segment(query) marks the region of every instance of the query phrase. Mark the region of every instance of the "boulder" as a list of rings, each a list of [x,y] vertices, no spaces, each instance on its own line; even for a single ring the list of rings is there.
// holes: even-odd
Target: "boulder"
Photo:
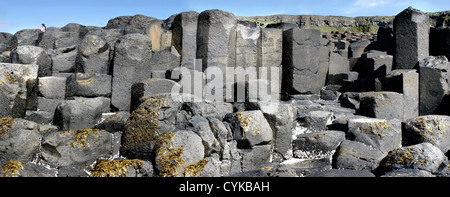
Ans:
[[[126,122],[130,115],[130,113],[126,111],[118,111],[120,112],[112,113],[103,113],[102,116],[102,121],[94,127],[96,128],[94,129],[99,129],[109,131],[107,132],[113,133],[123,131]]]
[[[302,159],[311,159],[330,158],[334,153],[336,149],[343,140],[345,140],[345,133],[341,131],[323,131],[317,132],[296,135],[292,142],[292,146],[294,153],[294,157]]]
[[[9,51],[11,50],[11,46],[13,39],[13,35],[9,33],[3,32],[1,32],[0,35],[0,53],[4,52],[5,51]]]
[[[403,135],[403,139],[404,145],[412,145],[425,142],[428,142],[437,147],[444,153],[450,150],[450,141],[447,139],[450,138],[450,116],[434,115],[428,115],[426,116],[420,116],[416,118],[411,119],[405,122],[405,129]]]
[[[16,48],[19,46],[23,46],[27,45],[38,46],[39,43],[43,34],[40,30],[34,29],[23,29],[25,30],[21,30],[14,34],[14,36],[12,42],[12,49]]]
[[[332,122],[331,121],[333,114],[332,112],[326,111],[311,110],[311,111],[301,114],[297,114],[297,122],[308,129],[313,132],[322,131],[326,130],[328,125]]]
[[[112,79],[111,75],[95,73],[85,73],[87,74],[79,73],[74,73],[67,78],[67,91],[66,96],[69,97],[75,96],[88,97],[110,97],[111,93],[111,83]]]
[[[39,126],[37,123],[18,118],[16,119],[8,117],[0,118],[0,158],[7,160],[12,160],[17,161],[26,162],[34,160],[36,155],[39,151],[40,145],[40,139],[42,135],[39,132]]]
[[[363,53],[364,53],[366,49],[370,44],[371,42],[368,40],[361,40],[351,43],[348,50],[349,50],[349,57],[357,58],[361,57]]]
[[[233,108],[232,104],[223,102],[212,101],[204,100],[205,101],[197,102],[187,102],[184,104],[187,108],[187,110],[191,112],[194,115],[199,115],[205,117],[213,117],[219,120],[223,120],[226,115],[226,114],[231,113],[233,112]]]
[[[354,66],[353,70],[359,72],[357,84],[358,85],[356,88],[360,91],[381,91],[381,82],[384,78],[392,69],[392,56],[388,55],[384,52],[377,51],[371,50],[372,51],[365,52],[360,59],[360,63]]]
[[[76,71],[82,73],[88,73],[109,74],[109,67],[110,63],[109,62],[110,48],[108,44],[100,37],[95,35],[88,35],[82,40],[78,48],[78,53],[76,59],[75,65],[76,67]]]
[[[192,131],[186,130],[182,130],[175,132],[170,132],[165,134],[158,139],[155,146],[155,166],[159,172],[159,176],[183,176],[187,173],[192,173],[188,171],[188,166],[201,164],[197,167],[199,167],[203,170],[205,163],[203,163],[203,168],[201,168],[201,165],[204,158],[204,149],[201,138],[197,134]]]
[[[449,92],[449,86],[448,81],[449,77],[448,73],[450,66],[449,62],[445,56],[441,56],[435,57],[431,56],[420,60],[419,65],[419,115],[426,115],[434,113],[439,107],[443,99]]]
[[[333,52],[331,53],[330,54],[330,62],[329,66],[328,75],[335,75],[343,73],[346,73],[350,71],[349,62],[348,58],[345,56],[343,56],[338,53]]]
[[[376,148],[382,152],[386,153],[395,148],[401,147],[402,137],[401,121],[395,119],[391,120],[368,118],[355,118],[348,121],[348,128],[347,134],[350,140],[357,141]]]
[[[384,158],[380,165],[381,168],[387,171],[398,169],[412,169],[425,170],[433,173],[436,172],[441,164],[446,158],[444,154],[440,149],[427,142],[416,144],[416,145],[401,147],[394,149]]]
[[[2,173],[0,177],[56,177],[58,171],[56,168],[52,168],[42,164],[40,164],[33,162],[26,162],[14,161],[12,160],[8,161],[1,159],[0,160],[0,164]]]
[[[289,157],[292,153],[291,154],[292,148],[292,129],[294,122],[294,114],[296,114],[296,109],[294,111],[293,102],[282,102],[276,103],[272,102],[268,103],[260,103],[260,109],[263,113],[267,121],[270,125],[274,133],[274,151],[281,154],[285,158]]]
[[[172,97],[171,94],[160,94],[156,95],[153,95],[149,97],[132,112],[125,124],[123,129],[124,131],[122,137],[121,154],[129,158],[147,159],[151,158],[154,146],[157,139],[162,135],[168,132],[173,132],[179,129],[185,129],[183,126],[187,124],[187,119],[181,110],[184,102],[192,99],[192,95],[181,95],[178,97]]]
[[[50,76],[48,77],[39,77],[38,80],[38,96],[40,96],[44,97],[48,99],[65,99],[66,95],[66,77],[60,77]]]
[[[149,67],[151,56],[152,58],[152,44],[151,39],[141,34],[128,34],[120,38],[120,39],[116,44],[113,71],[112,89],[111,98],[111,104],[120,111],[130,110],[131,93],[130,89],[133,84],[139,81],[151,78],[151,67]]]
[[[326,43],[321,37],[320,31],[316,30],[308,29],[293,28],[283,32],[283,79],[282,83],[283,91],[291,94],[302,93],[302,94],[309,93],[318,93],[325,84],[326,77],[329,66],[329,48],[325,47]]]
[[[241,167],[243,172],[259,169],[263,167],[263,164],[269,163],[272,154],[273,145],[257,145],[259,146],[255,146],[251,149],[241,149],[239,150],[242,157],[241,163],[242,163]]]
[[[42,139],[41,152],[42,158],[44,163],[57,167],[66,166],[73,166],[82,169],[87,168],[98,159],[102,158],[106,158],[110,156],[112,152],[112,135],[104,130],[83,129],[81,130],[71,130],[58,132],[54,132],[44,135]]]
[[[395,92],[389,92],[386,91],[382,92],[373,92],[361,93],[360,98],[360,107],[357,113],[364,116],[375,118],[380,118],[393,119],[393,118],[401,120],[403,119],[403,95]]]
[[[334,163],[335,167],[339,169],[362,170],[372,170],[376,169],[381,161],[386,155],[386,154],[377,149],[360,142],[352,141],[348,140],[344,140],[336,151],[336,155],[334,157]]]
[[[251,148],[257,145],[263,145],[271,143],[273,139],[273,132],[269,124],[260,110],[256,110],[252,111],[247,111],[227,114],[224,119],[224,121],[229,122],[234,138],[238,143],[238,148],[245,149]]]
[[[383,91],[392,91],[402,93],[403,97],[403,116],[402,120],[405,121],[409,119],[417,117],[419,114],[419,76],[415,69],[410,69],[412,70],[406,69],[401,69],[397,70],[392,70],[386,77],[383,86]]]
[[[425,13],[415,9],[409,7],[397,15],[394,20],[394,36],[396,45],[394,57],[394,64],[396,69],[410,69],[414,68],[418,61],[429,56],[429,43],[430,23],[429,16]]]
[[[107,105],[109,104],[104,102],[106,101],[100,97],[94,98],[80,98],[73,100],[66,100],[56,107],[54,117],[53,123],[58,126],[62,130],[90,129],[100,121],[102,113],[105,112],[105,104]]]
[[[193,126],[193,130],[196,134],[200,136],[202,140],[202,142],[205,148],[205,156],[209,156],[213,153],[219,153],[222,149],[222,148],[219,142],[216,138],[210,126],[209,121],[205,118],[201,116],[197,115],[194,115],[189,121]]]
[[[8,116],[13,117],[24,117],[27,109],[35,109],[36,107],[37,88],[38,66],[36,65],[8,64],[10,63],[0,63],[0,117],[4,117]]]
[[[72,50],[64,53],[57,53],[51,54],[51,58],[53,63],[52,72],[55,73],[70,73],[75,72],[75,63],[78,51],[76,50]]]
[[[21,64],[35,64],[39,66],[38,75],[39,77],[50,76],[52,73],[52,61],[50,57],[45,51],[43,48],[35,46],[27,45],[23,46],[16,47],[18,48],[11,53],[12,60],[12,63]]]
[[[49,112],[53,114],[54,114],[55,110],[58,106],[59,105],[65,101],[64,99],[48,99],[44,97],[38,97],[37,100],[37,110],[40,111],[44,111]]]

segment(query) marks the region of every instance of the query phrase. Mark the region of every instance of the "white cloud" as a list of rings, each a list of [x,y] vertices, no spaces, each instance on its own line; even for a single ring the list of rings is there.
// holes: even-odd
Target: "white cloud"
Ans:
[[[356,0],[354,4],[352,5],[359,7],[374,7],[387,4],[393,2],[393,0]]]

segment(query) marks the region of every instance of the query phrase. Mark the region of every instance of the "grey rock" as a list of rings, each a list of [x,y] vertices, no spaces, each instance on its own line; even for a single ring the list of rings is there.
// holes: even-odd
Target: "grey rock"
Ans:
[[[66,95],[66,79],[68,78],[62,77],[48,76],[50,77],[39,77],[38,80],[38,91],[39,95],[48,99],[65,99]]]
[[[79,46],[76,61],[76,71],[83,73],[88,73],[109,74],[109,54],[110,48],[108,44],[100,37],[95,35],[88,35],[82,40]]]
[[[345,73],[350,71],[349,62],[348,58],[341,55],[337,53],[332,52],[331,54],[330,52],[330,62],[329,66],[328,75],[334,75],[342,73]]]
[[[334,165],[339,169],[364,170],[372,170],[376,169],[381,161],[386,155],[386,154],[377,149],[356,141],[344,140],[340,145],[336,152]]]
[[[297,122],[298,122],[303,126],[307,128],[312,131],[323,131],[327,129],[327,125],[331,123],[331,119],[333,115],[333,113],[328,111],[317,111],[313,110],[315,111],[310,111],[304,114],[298,114],[297,117]]]
[[[180,66],[194,69],[194,63],[196,58],[197,44],[197,33],[198,15],[200,14],[194,11],[190,11],[188,12],[183,12],[175,16],[171,27],[172,31],[172,37],[173,45],[177,51],[181,56],[181,61]]]
[[[159,79],[151,78],[136,83],[132,85],[131,90],[131,109],[132,111],[139,106],[146,97],[153,95],[168,93],[168,94],[172,93],[173,88],[174,89],[178,89],[181,87],[179,84],[172,80],[166,79]],[[179,92],[174,92],[177,93]]]
[[[288,102],[280,102],[279,103],[273,102],[268,103],[260,102],[260,108],[264,115],[267,121],[270,125],[274,133],[274,151],[275,151],[281,154],[285,157],[287,157],[291,154],[289,150],[292,150],[292,143],[291,145],[292,137],[292,129],[294,121],[294,114],[296,114],[296,111],[293,106],[294,102]]]
[[[427,142],[422,143],[410,146],[400,147],[392,150],[383,160],[380,165],[385,171],[393,170],[398,169],[414,169],[425,170],[433,173],[436,172],[441,164],[446,158],[444,154],[440,149]]]
[[[445,95],[448,94],[449,88],[448,81],[449,77],[448,73],[450,64],[445,56],[441,56],[435,57],[431,56],[420,60],[419,65],[419,115],[426,115],[434,113],[437,109]]]
[[[90,129],[98,123],[101,119],[102,112],[104,112],[104,100],[100,97],[95,98],[81,98],[73,100],[67,100],[63,101],[60,105],[56,107],[55,112],[53,123],[58,126],[62,130]]]
[[[44,162],[52,166],[58,167],[63,166],[72,166],[81,169],[86,168],[99,158],[104,157],[110,157],[112,150],[112,135],[104,130],[93,130],[88,129],[84,130],[74,130],[50,133],[43,136],[41,148],[41,155]]]
[[[273,138],[273,132],[269,124],[260,110],[253,111],[247,111],[227,114],[223,121],[229,122],[235,139],[236,139],[240,148],[251,148],[257,145],[264,145],[272,142]]]
[[[39,150],[41,134],[39,132],[39,125],[33,122],[18,118],[19,119],[11,119],[10,122],[7,118],[2,120],[2,134],[0,137],[0,158],[7,160],[11,160],[25,162],[32,161],[35,157]]]
[[[88,177],[88,174],[84,170],[78,169],[74,167],[68,166],[63,166],[59,168],[57,177]]]
[[[411,69],[415,66],[417,62],[429,56],[429,40],[430,26],[429,17],[427,14],[415,9],[409,7],[397,15],[394,20],[394,36],[396,44],[394,59],[394,64],[396,69]]]
[[[361,171],[357,170],[339,169],[333,169],[329,170],[323,171],[308,175],[307,177],[375,177],[375,175],[369,171],[367,170],[363,170]]]
[[[283,32],[283,79],[282,83],[283,91],[293,94],[298,93],[318,93],[325,84],[325,81],[329,66],[329,48],[324,46],[325,44],[320,35],[320,31],[308,29],[293,28]]]
[[[41,111],[33,111],[27,110],[24,119],[27,120],[35,122],[41,124],[48,124],[46,125],[52,124],[53,120],[53,116],[54,114],[53,112]]]
[[[403,139],[404,145],[412,145],[425,142],[428,142],[439,148],[443,152],[447,152],[450,148],[450,143],[448,139],[450,134],[450,116],[434,115],[428,115],[426,116],[422,116],[415,118],[409,120],[405,122],[405,129],[403,135]]]
[[[220,69],[224,75],[222,84],[226,84],[225,82],[227,78],[231,78],[232,76],[225,75],[228,67],[235,67],[236,41],[236,30],[237,20],[235,16],[231,13],[219,10],[206,10],[199,14],[197,28],[197,48],[196,59],[202,59],[202,70],[197,71],[202,71],[209,67],[216,67]]]
[[[139,34],[129,34],[120,38],[115,47],[115,51],[112,86],[111,103],[114,107],[121,111],[130,110],[131,93],[130,89],[133,84],[139,81],[151,78],[151,67],[149,67],[152,51],[152,43],[149,37]]]
[[[423,170],[413,169],[400,169],[398,170],[394,170],[387,172],[383,175],[380,177],[436,177],[431,172]]]
[[[388,91],[392,91],[404,94],[403,95],[403,116],[402,120],[405,121],[409,119],[417,117],[419,114],[419,77],[418,73],[414,70],[402,69],[404,70],[395,70],[389,73],[386,77],[385,82],[383,85],[383,90]]]
[[[48,99],[44,97],[38,97],[37,100],[37,110],[42,111],[50,112],[50,113],[54,114],[55,111],[58,106],[59,105],[64,102],[64,99]]]
[[[18,48],[11,53],[12,58],[12,63],[23,64],[35,64],[39,66],[38,75],[40,77],[46,76],[50,76],[52,72],[52,61],[49,55],[47,54],[43,48],[35,46],[27,45],[23,46],[16,47]]]
[[[14,34],[14,35],[11,48],[15,48],[19,46],[29,45],[36,46],[39,44],[42,33],[40,30],[34,29],[23,29],[25,30],[21,30]]]
[[[161,157],[163,157],[171,154],[169,147],[174,150],[182,148],[182,155],[180,159],[185,160],[184,165],[178,164],[178,175],[182,175],[182,174],[187,166],[196,163],[204,158],[204,148],[202,144],[202,140],[197,134],[192,131],[186,130],[181,130],[173,133],[173,139],[167,143],[163,143],[160,147],[155,147],[157,148],[155,158],[155,168],[162,172],[162,169],[167,167],[165,163],[160,161],[165,159]],[[164,140],[163,138],[159,140]]]
[[[36,107],[37,88],[38,66],[36,65],[8,64],[10,63],[0,63],[0,81],[2,85],[0,85],[0,117],[10,116],[13,117],[24,117],[27,109],[35,109]]]
[[[111,93],[111,85],[112,79],[111,75],[95,73],[85,73],[87,74],[80,73],[76,73],[67,78],[68,82],[67,83],[67,87],[68,89],[66,95],[68,97],[74,96],[89,97],[110,97]]]
[[[52,54],[51,56],[53,64],[52,71],[52,72],[57,73],[68,73],[75,72],[75,63],[77,55],[77,50],[73,50],[65,53],[60,53]]]
[[[354,42],[350,44],[349,49],[349,57],[357,58],[361,57],[367,47],[368,47],[371,42],[368,40],[359,40],[361,41]]]
[[[401,147],[402,134],[401,123],[399,120],[395,119],[390,120],[369,118],[356,118],[348,120],[348,127],[349,129],[347,133],[351,140],[357,141],[376,148],[385,153],[391,151],[392,149]]]
[[[186,116],[178,116],[184,102],[192,99],[192,95],[181,95],[178,97],[172,97],[171,94],[160,94],[151,96],[137,108],[132,112],[125,124],[122,139],[121,154],[129,158],[149,159],[152,154],[155,143],[158,137],[168,132],[172,132],[186,128],[182,126],[187,124]]]
[[[254,170],[261,168],[263,164],[270,162],[271,154],[273,147],[272,145],[261,145],[259,146],[255,146],[251,149],[240,149],[240,153],[242,156],[242,162],[241,160],[242,166],[242,172]]]
[[[223,120],[226,114],[234,112],[233,111],[233,109],[232,104],[223,102],[203,100],[204,101],[198,102],[188,102],[184,104],[193,115],[199,115],[205,117],[213,117],[220,120]]]
[[[102,115],[104,120],[95,126],[96,129],[100,129],[105,130],[112,133],[120,131],[123,131],[123,128],[130,114],[128,111],[118,111],[120,112],[112,113],[103,113]]]
[[[343,140],[345,140],[345,133],[340,131],[323,131],[321,132],[316,132],[297,135],[292,141],[292,145],[295,157],[302,159],[317,159],[331,157],[334,153],[336,149]]]
[[[214,133],[213,133],[208,120],[202,116],[194,115],[189,122],[193,125],[194,129],[192,130],[196,133],[201,137],[203,145],[205,146],[205,155],[210,157],[211,153],[219,153],[222,148],[219,142],[215,137]]]
[[[362,93],[360,96],[360,107],[357,113],[364,116],[375,118],[380,118],[393,119],[393,118],[401,120],[403,119],[403,94],[401,94],[394,92],[382,91],[384,92],[372,92]]]

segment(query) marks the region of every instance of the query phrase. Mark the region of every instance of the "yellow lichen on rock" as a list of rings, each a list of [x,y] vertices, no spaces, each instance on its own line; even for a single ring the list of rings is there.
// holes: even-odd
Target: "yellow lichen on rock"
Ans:
[[[140,168],[143,164],[144,162],[141,160],[137,159],[134,159],[130,160],[110,160],[112,161],[105,160],[101,160],[97,161],[97,162],[92,173],[91,173],[90,177],[126,177],[128,172],[128,168],[132,168],[136,169]]]
[[[167,98],[163,98],[159,95],[154,98],[148,98],[139,108],[132,112],[128,120],[126,121],[125,126],[124,140],[127,142],[123,144],[123,149],[132,149],[137,146],[146,145],[154,141],[161,135],[158,129],[160,128],[158,122],[158,118],[161,113],[161,109],[166,106]]]
[[[3,165],[0,170],[1,172],[2,170],[2,176],[5,177],[18,177],[19,171],[23,169],[22,163],[19,161],[9,161]]]
[[[0,137],[4,135],[8,132],[8,130],[12,128],[12,125],[15,119],[10,117],[5,117],[0,119]]]
[[[187,177],[199,177],[200,175],[199,173],[204,169],[209,160],[206,158],[201,160],[196,163],[190,165],[185,168],[184,176]]]
[[[93,135],[97,138],[100,137],[99,131],[103,131],[105,130],[95,129],[79,129],[81,130],[65,131],[60,132],[61,137],[62,136],[67,134],[73,132],[73,141],[70,145],[75,148],[76,144],[80,150],[83,150],[85,148],[90,146],[90,145],[87,138],[89,137],[87,136]]]

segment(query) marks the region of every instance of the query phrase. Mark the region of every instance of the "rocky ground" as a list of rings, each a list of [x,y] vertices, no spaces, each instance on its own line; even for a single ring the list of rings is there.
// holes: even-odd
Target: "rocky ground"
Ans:
[[[317,29],[305,28],[305,24],[282,21],[261,27],[256,22],[219,10],[210,10],[198,13],[192,11],[177,14],[164,21],[141,15],[118,17],[110,20],[106,27],[94,27],[71,23],[61,28],[49,27],[45,33],[35,30],[22,30],[13,35],[6,33],[0,35],[0,176],[41,177],[96,177],[115,176],[138,177],[206,176],[211,177],[311,177],[344,176],[361,177],[390,176],[450,176],[448,153],[450,149],[449,74],[449,29],[445,28],[445,21],[430,25],[430,15],[409,8],[397,15],[389,25],[376,22],[378,33],[345,31],[321,32]],[[233,87],[242,87],[248,97],[253,84],[279,84],[269,88],[280,89],[277,101],[263,99],[238,101],[208,101],[191,94],[171,95],[174,87],[187,89],[193,87],[173,75],[182,66],[193,74],[216,65],[233,68],[249,65],[259,69],[263,67],[281,69],[280,77],[235,83]],[[203,63],[194,65],[199,59]]]

